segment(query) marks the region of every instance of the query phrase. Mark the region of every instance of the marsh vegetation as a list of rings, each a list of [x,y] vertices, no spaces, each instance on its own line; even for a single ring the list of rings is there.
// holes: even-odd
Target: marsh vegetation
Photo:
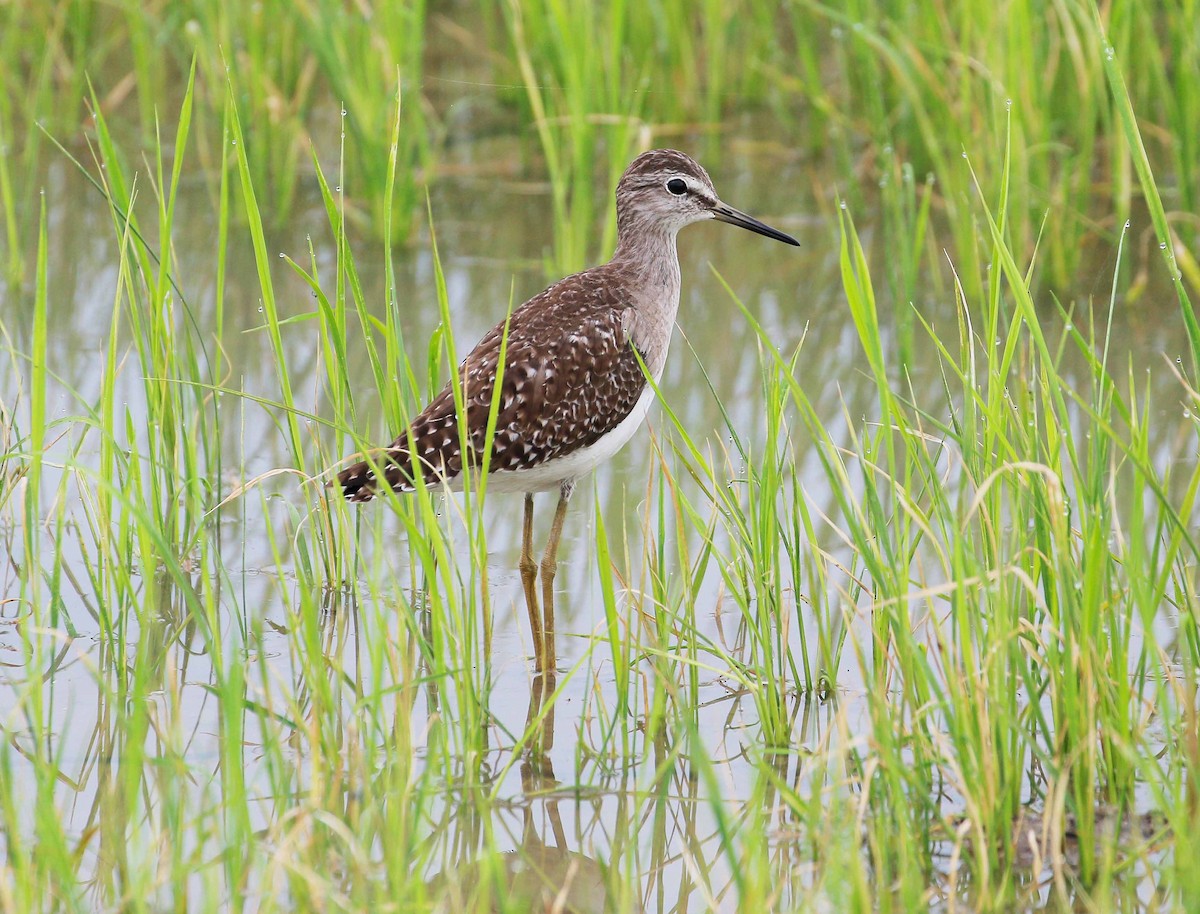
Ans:
[[[880,0],[414,3],[18,0],[0,10],[0,586],[0,911],[1192,911],[1200,909],[1200,596],[1197,196],[1200,192],[1200,11],[1192,3]],[[802,241],[798,256],[698,226],[680,236],[685,290],[676,340],[646,432],[577,490],[558,559],[558,678],[535,689],[519,578],[520,496],[421,492],[361,511],[326,497],[324,472],[346,454],[392,437],[488,326],[550,281],[607,256],[616,238],[611,191],[626,162],[649,145],[684,148],[707,166],[721,194]]]

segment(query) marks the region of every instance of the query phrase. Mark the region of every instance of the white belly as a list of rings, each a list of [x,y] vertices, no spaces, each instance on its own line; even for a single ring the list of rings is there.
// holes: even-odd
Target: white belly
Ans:
[[[654,388],[648,383],[638,400],[624,420],[596,443],[528,469],[496,471],[490,474],[487,485],[488,492],[540,492],[559,488],[563,483],[578,479],[612,457],[624,446],[642,424],[654,398]],[[461,490],[461,480],[458,485],[450,484],[453,490]]]

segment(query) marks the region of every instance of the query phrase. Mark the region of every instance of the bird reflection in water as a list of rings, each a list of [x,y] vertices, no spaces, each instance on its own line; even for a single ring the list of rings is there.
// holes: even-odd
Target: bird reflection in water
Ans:
[[[553,748],[555,675],[545,674],[536,678],[532,684],[526,722],[533,739],[520,765],[523,799],[520,846],[491,858],[472,860],[437,875],[429,884],[438,911],[504,911],[561,912],[565,914],[603,914],[620,911],[643,911],[639,901],[616,889],[625,882],[604,861],[572,849],[559,807],[561,802],[574,802],[559,792],[549,751]]]

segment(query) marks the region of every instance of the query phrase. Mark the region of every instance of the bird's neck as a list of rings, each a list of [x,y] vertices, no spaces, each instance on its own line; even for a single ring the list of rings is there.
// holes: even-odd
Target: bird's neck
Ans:
[[[635,314],[631,331],[632,341],[643,354],[653,375],[657,378],[661,372],[675,323],[679,303],[681,280],[676,244],[676,232],[642,226],[631,232],[629,226],[622,226],[619,232],[617,249],[607,268],[620,275]]]
[[[641,219],[625,214],[619,214],[617,246],[612,260],[622,262],[666,260],[677,262],[676,240],[677,230],[646,219]]]

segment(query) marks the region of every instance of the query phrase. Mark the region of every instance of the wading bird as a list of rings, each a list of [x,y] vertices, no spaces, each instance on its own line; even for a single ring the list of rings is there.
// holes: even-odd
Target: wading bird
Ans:
[[[687,154],[667,149],[644,152],[630,163],[616,189],[618,243],[611,261],[560,280],[513,311],[509,319],[496,325],[464,359],[458,370],[466,416],[457,415],[453,388],[449,384],[390,445],[341,471],[334,483],[351,502],[368,502],[382,487],[411,492],[418,472],[426,484],[461,491],[464,473],[479,472],[488,448],[488,491],[525,493],[522,550],[519,566],[532,630],[537,674],[554,666],[553,582],[558,548],[568,501],[577,480],[616,453],[644,421],[665,363],[679,305],[681,277],[676,245],[677,231],[691,223],[716,219],[795,246],[797,240],[721,202],[706,171]],[[559,499],[541,565],[543,614],[539,612],[532,538],[534,492],[558,491]],[[495,396],[500,397],[493,436],[488,435],[489,413]]]

